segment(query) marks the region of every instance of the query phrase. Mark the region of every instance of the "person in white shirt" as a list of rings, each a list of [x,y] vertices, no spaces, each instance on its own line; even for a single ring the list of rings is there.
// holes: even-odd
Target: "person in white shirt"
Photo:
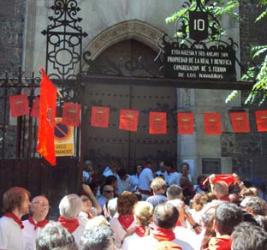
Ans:
[[[129,176],[130,190],[131,192],[135,192],[137,190],[138,186],[139,178],[140,174],[142,171],[143,167],[141,165],[137,165],[136,168],[136,174],[130,175]]]
[[[182,186],[180,184],[180,180],[182,176],[188,178],[189,181],[192,182],[192,178],[189,172],[190,168],[189,164],[186,162],[184,162],[180,164],[181,173],[180,174],[179,173],[180,177],[178,185]]]
[[[35,241],[40,230],[44,228],[47,223],[49,222],[46,218],[48,214],[49,210],[49,203],[48,199],[44,196],[37,196],[32,199],[30,210],[31,210],[31,215],[28,219],[23,221],[24,228],[23,231],[24,238],[25,244],[25,250],[34,250],[36,249],[35,245]]]
[[[114,187],[110,185],[105,185],[101,187],[101,194],[97,199],[97,201],[101,208],[103,209],[107,202],[114,197]]]
[[[129,176],[124,168],[120,168],[118,171],[118,175],[117,188],[118,194],[120,194],[124,191],[130,191],[130,185]]]
[[[140,201],[135,204],[134,209],[134,216],[136,223],[136,227],[134,233],[125,238],[122,248],[124,250],[135,250],[136,248],[136,242],[141,241],[139,240],[146,236],[150,234],[149,224],[151,223],[153,214],[153,205],[148,202],[144,201]]]
[[[166,161],[164,162],[166,171],[165,175],[165,179],[168,186],[170,186],[174,184],[179,185],[180,181],[180,176],[177,171],[176,169],[176,165],[175,167],[172,162]]]
[[[142,241],[143,242],[139,241],[140,244],[138,245],[143,247],[139,249],[152,250],[157,249],[161,245],[173,247],[173,249],[177,249],[188,250],[193,250],[194,248],[187,242],[182,239],[177,239],[174,231],[173,231],[176,225],[177,219],[178,221],[179,214],[178,210],[172,205],[168,203],[162,203],[157,206],[154,211],[153,218],[154,225],[152,226],[150,235],[143,238]],[[166,249],[172,249],[171,247]],[[138,249],[140,248],[135,248]]]
[[[167,201],[167,199],[165,195],[166,189],[166,183],[161,177],[157,177],[152,181],[151,186],[151,188],[153,192],[153,195],[148,197],[146,201],[152,204],[154,208],[155,207],[159,204]]]
[[[0,219],[0,250],[22,250],[25,246],[23,234],[23,224],[21,220],[21,217],[29,213],[29,209],[30,203],[29,198],[30,194],[25,188],[19,187],[12,187],[3,194],[3,207],[4,215]]]
[[[134,205],[138,202],[136,195],[130,192],[125,191],[118,197],[117,202],[117,208],[118,216],[115,216],[111,219],[110,224],[112,229],[114,233],[115,243],[115,247],[116,245],[117,249],[121,249],[123,242],[124,239],[127,235],[132,234],[136,226],[134,219],[133,213],[133,209]]]
[[[72,233],[74,237],[77,244],[79,244],[81,235],[85,229],[85,225],[84,221],[80,220],[79,219],[79,215],[81,211],[82,203],[81,199],[78,195],[74,194],[70,194],[65,196],[61,199],[61,200],[59,204],[59,209],[60,217],[58,218],[58,222],[71,233]]]
[[[86,160],[84,164],[85,164],[84,167],[82,175],[83,173],[83,183],[88,185],[92,182],[94,173],[93,164],[90,160]]]
[[[119,166],[118,168],[118,163],[114,161],[111,161],[110,164],[107,165],[104,170],[102,174],[105,178],[106,177],[113,175],[117,177],[118,177],[117,173]]]
[[[148,161],[147,161],[139,177],[138,188],[141,194],[144,195],[145,198],[147,198],[147,196],[151,195],[150,184],[154,178],[152,170],[152,163]]]
[[[166,172],[165,165],[164,161],[161,161],[159,164],[159,169],[157,172],[156,170],[155,177],[160,177],[164,179],[165,181]]]

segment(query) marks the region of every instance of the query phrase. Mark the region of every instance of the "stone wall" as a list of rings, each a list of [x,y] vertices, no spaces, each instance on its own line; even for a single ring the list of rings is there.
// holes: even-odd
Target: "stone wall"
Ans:
[[[0,35],[1,33],[0,40],[0,72],[7,71],[14,71],[18,69],[18,67],[22,65],[23,47],[23,34],[24,30],[25,10],[25,0],[2,0],[0,3]]]

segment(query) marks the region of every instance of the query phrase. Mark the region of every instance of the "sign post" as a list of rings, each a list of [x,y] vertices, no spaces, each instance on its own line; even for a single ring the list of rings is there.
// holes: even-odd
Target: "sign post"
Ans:
[[[182,32],[182,39],[178,39],[174,41],[167,40],[167,36],[163,36],[163,44],[164,56],[163,65],[165,77],[170,78],[190,80],[232,81],[236,81],[236,66],[238,61],[236,57],[236,53],[235,49],[236,45],[231,38],[229,38],[222,40],[220,36],[221,30],[220,23],[207,7],[203,5],[201,1],[196,0],[196,7],[194,11],[188,11],[186,15],[176,21],[181,24],[181,28],[177,30],[177,34]]]

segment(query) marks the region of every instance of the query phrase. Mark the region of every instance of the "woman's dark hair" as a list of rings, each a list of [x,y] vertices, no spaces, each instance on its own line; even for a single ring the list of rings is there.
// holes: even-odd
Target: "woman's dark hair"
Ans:
[[[116,181],[117,183],[117,179],[116,176],[112,175],[111,175],[107,177],[106,177],[104,185],[113,185]]]

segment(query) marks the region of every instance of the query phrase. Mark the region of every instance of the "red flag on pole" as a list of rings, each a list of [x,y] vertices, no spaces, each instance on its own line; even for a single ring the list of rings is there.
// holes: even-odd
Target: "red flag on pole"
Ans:
[[[109,124],[110,109],[109,107],[93,106],[91,110],[91,126],[94,127],[108,128]]]
[[[35,97],[35,99],[33,101],[33,105],[31,111],[31,115],[32,117],[39,118],[40,104],[40,99],[39,97]]]
[[[80,104],[69,102],[65,102],[63,108],[63,116],[62,123],[68,126],[72,126],[77,127],[80,125],[81,119],[81,109]]]
[[[119,128],[123,130],[134,132],[136,132],[138,127],[139,111],[127,109],[124,109],[120,110],[120,121]]]
[[[47,160],[52,166],[56,165],[55,149],[54,138],[55,118],[56,114],[56,104],[57,90],[53,83],[50,80],[43,69],[41,72],[42,76],[40,87],[40,109],[39,120],[38,135],[38,139],[37,152]]]
[[[185,135],[192,135],[194,132],[194,116],[192,112],[179,112],[177,115],[177,120],[178,130],[177,128],[178,134]]]
[[[233,131],[233,132],[238,133],[246,133],[250,132],[250,126],[247,112],[243,111],[239,112],[231,112],[229,113],[232,127]]]
[[[267,110],[258,110],[260,111],[256,111],[256,119],[257,131],[260,132],[267,132]]]
[[[167,116],[166,112],[150,112],[149,115],[149,134],[167,134]]]
[[[15,95],[9,96],[10,108],[10,112],[12,117],[16,117],[26,115],[30,114],[29,113],[29,103],[28,96],[24,94],[19,94],[21,95]]]
[[[211,112],[209,113],[204,113],[204,127],[206,135],[220,135],[222,132],[221,117],[220,113],[215,112]]]

